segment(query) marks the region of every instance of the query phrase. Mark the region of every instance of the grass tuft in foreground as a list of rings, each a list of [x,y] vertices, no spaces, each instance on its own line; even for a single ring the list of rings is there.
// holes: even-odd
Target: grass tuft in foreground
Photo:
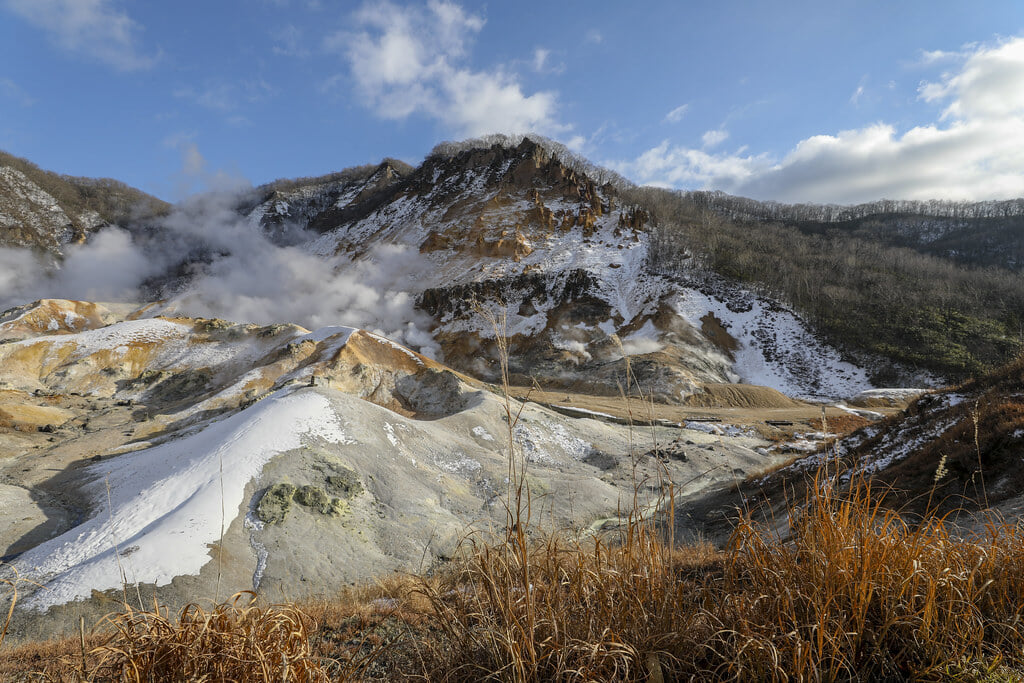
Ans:
[[[106,618],[113,634],[108,640],[92,650],[88,668],[83,661],[83,680],[147,681],[270,681],[316,683],[329,680],[318,658],[313,656],[309,639],[316,626],[312,619],[296,608],[288,606],[258,607],[251,604],[254,594],[239,593],[231,600],[208,610],[196,604],[188,604],[173,618],[166,609],[156,607],[151,611],[138,611],[128,607],[126,611]]]
[[[809,500],[793,509],[788,540],[742,517],[725,551],[702,547],[673,550],[648,528],[635,526],[618,546],[597,540],[568,545],[551,540],[523,552],[514,544],[480,550],[443,586],[430,589],[436,622],[443,637],[432,647],[436,680],[910,680],[978,677],[1003,665],[1019,667],[1024,659],[1021,613],[1024,609],[1024,539],[1018,526],[991,522],[980,535],[956,539],[939,518],[912,528],[861,484],[842,497],[820,482]]]

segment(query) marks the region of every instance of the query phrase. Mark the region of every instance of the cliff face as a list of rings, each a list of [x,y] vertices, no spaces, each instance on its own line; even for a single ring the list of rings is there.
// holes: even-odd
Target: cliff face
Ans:
[[[21,171],[8,167],[0,167],[0,244],[15,246],[32,246],[54,251],[71,242],[83,240],[86,233],[106,223],[95,211],[77,216],[75,220],[62,208],[55,198],[25,176]]]

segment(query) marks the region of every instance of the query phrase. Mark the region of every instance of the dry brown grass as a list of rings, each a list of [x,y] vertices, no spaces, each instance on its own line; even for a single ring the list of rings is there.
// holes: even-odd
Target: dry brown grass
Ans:
[[[257,606],[251,593],[239,593],[230,600],[208,609],[190,603],[173,615],[161,605],[143,612],[125,604],[124,610],[104,618],[88,636],[83,629],[81,638],[26,644],[7,652],[0,662],[0,672],[6,680],[85,681],[250,681],[312,683],[356,679],[370,659],[364,655],[329,661],[313,652],[313,636],[320,629],[316,621],[306,612],[292,605]]]
[[[648,526],[634,525],[618,545],[595,539],[569,544],[552,539],[533,545],[526,554],[515,544],[483,548],[441,587],[428,589],[440,637],[428,644],[433,657],[432,680],[637,680],[942,680],[1001,665],[1020,666],[1024,658],[1021,618],[1024,607],[1024,538],[1020,527],[992,521],[981,535],[959,540],[939,518],[913,528],[881,504],[866,484],[841,497],[819,480],[810,498],[792,509],[791,541],[756,526],[748,517],[741,519],[727,548],[719,553],[708,547],[674,549]]]
[[[872,421],[860,416],[851,414],[846,414],[842,415],[829,415],[824,421],[820,418],[816,418],[809,421],[812,429],[823,431],[827,429],[830,433],[842,436],[849,434],[872,423]]]
[[[1024,668],[1024,529],[992,520],[980,534],[958,538],[940,517],[910,526],[861,483],[843,495],[819,478],[804,501],[792,507],[788,528],[782,535],[742,517],[723,551],[704,545],[674,548],[655,523],[636,519],[618,537],[570,540],[509,529],[505,544],[482,544],[437,577],[402,577],[316,605],[267,607],[230,603],[205,611],[192,604],[173,619],[165,610],[127,611],[110,619],[114,634],[89,647],[87,667],[70,642],[63,649],[64,668],[34,665],[49,672],[45,680],[183,680],[321,681],[326,680],[706,681],[931,680],[1017,680]]]
[[[253,594],[241,593],[207,611],[197,604],[188,604],[174,617],[158,605],[151,611],[140,611],[130,608],[107,619],[114,634],[111,639],[92,651],[98,659],[91,672],[94,678],[127,681],[157,681],[230,680],[317,682],[329,680],[322,663],[311,655],[310,634],[317,629],[312,619],[292,606],[260,607],[252,604]]]

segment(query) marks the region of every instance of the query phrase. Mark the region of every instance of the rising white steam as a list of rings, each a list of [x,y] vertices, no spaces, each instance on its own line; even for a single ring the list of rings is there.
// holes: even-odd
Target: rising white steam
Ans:
[[[429,318],[415,309],[414,297],[408,291],[417,254],[397,245],[380,245],[355,262],[345,256],[322,258],[304,249],[303,243],[315,237],[298,226],[289,227],[285,241],[278,232],[272,239],[258,223],[236,210],[244,195],[236,189],[198,195],[180,203],[170,215],[133,234],[119,228],[107,228],[94,235],[86,244],[67,246],[63,263],[46,262],[25,249],[0,249],[0,307],[5,308],[45,297],[100,301],[146,301],[160,295],[168,301],[159,311],[256,323],[295,322],[311,329],[332,324],[367,328],[435,357],[440,352],[428,331]]]

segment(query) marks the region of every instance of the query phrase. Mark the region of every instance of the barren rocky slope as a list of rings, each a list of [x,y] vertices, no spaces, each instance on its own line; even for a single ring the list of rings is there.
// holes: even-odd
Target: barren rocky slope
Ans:
[[[416,170],[392,161],[356,172],[268,186],[242,195],[201,197],[168,214],[99,232],[112,235],[136,268],[118,277],[131,285],[121,304],[51,298],[15,306],[0,317],[0,556],[27,581],[18,612],[19,635],[77,624],[79,615],[99,616],[117,599],[157,597],[170,605],[251,588],[268,600],[298,599],[395,570],[424,569],[451,558],[465,534],[504,528],[510,461],[526,464],[533,516],[546,527],[587,534],[616,526],[623,505],[657,506],[670,489],[678,503],[754,476],[813,444],[821,409],[800,399],[852,397],[871,386],[866,372],[823,343],[789,308],[695,266],[687,279],[661,277],[650,270],[649,215],[528,138],[515,146],[497,144],[432,155]],[[878,419],[877,409],[831,406],[830,419]],[[504,351],[515,396],[507,403],[497,386]],[[70,245],[64,265],[97,256]],[[277,316],[266,321],[265,289],[278,298]]]
[[[510,439],[516,460],[526,462],[535,519],[556,528],[581,530],[611,525],[638,485],[641,501],[653,504],[671,483],[681,496],[756,472],[778,461],[755,431],[698,424],[638,428],[593,417],[572,418],[533,402],[511,401],[512,433],[502,396],[489,387],[377,335],[350,328],[327,328],[311,332],[293,325],[254,326],[209,319],[146,317],[147,309],[46,299],[6,313],[0,321],[0,503],[4,510],[0,548],[9,566],[41,587],[24,586],[17,632],[25,635],[77,623],[77,614],[100,615],[128,586],[133,600],[153,592],[171,604],[253,588],[269,600],[296,599],[398,569],[422,569],[451,556],[468,530],[504,527]]]

